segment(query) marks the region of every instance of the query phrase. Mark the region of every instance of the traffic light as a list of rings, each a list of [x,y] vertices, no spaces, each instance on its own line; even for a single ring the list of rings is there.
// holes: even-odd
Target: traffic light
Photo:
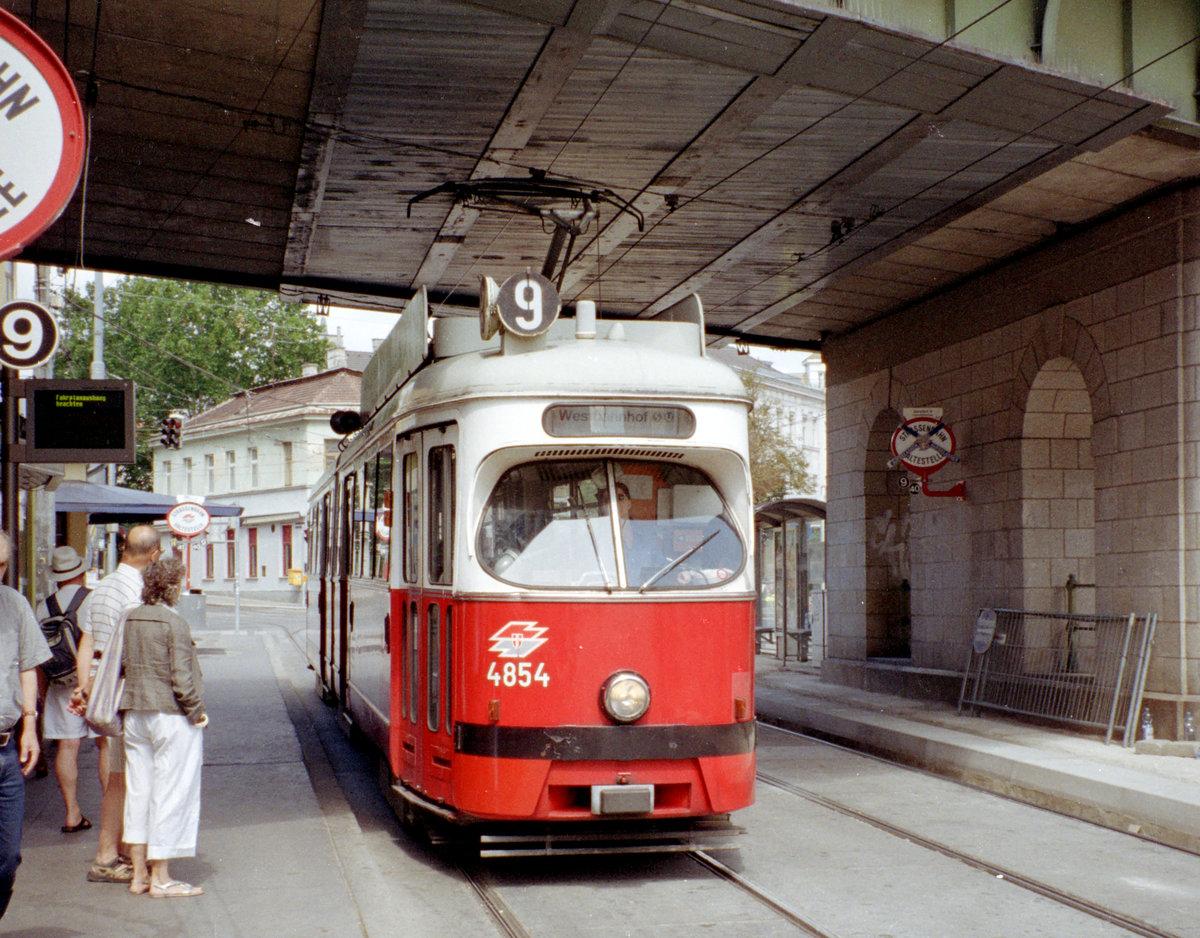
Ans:
[[[182,418],[175,416],[169,416],[161,420],[161,443],[166,448],[180,448],[181,442]]]

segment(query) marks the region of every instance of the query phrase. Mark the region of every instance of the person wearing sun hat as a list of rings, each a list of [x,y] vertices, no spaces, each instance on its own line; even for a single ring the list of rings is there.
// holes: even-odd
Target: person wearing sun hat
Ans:
[[[78,781],[78,760],[82,739],[89,734],[84,718],[69,708],[74,683],[46,682],[44,712],[44,738],[57,740],[57,752],[55,760],[55,773],[65,806],[65,818],[61,829],[64,834],[76,833],[90,829],[93,825],[82,813],[77,799]],[[50,578],[57,585],[52,597],[60,613],[67,610],[79,591],[90,592],[83,586],[88,565],[71,546],[59,546],[52,551]],[[47,599],[38,605],[36,615],[39,622],[51,615]],[[76,627],[75,638],[78,645],[79,631]]]

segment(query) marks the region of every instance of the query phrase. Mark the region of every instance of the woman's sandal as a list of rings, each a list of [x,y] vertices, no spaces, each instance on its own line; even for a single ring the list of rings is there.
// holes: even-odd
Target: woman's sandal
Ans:
[[[173,880],[163,884],[151,883],[149,887],[150,898],[170,898],[199,896],[203,894],[203,888],[177,880]]]

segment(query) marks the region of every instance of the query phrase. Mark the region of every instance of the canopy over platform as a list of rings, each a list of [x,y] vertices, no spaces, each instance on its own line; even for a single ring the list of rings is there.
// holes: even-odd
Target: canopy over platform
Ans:
[[[142,516],[147,520],[165,518],[168,511],[179,503],[174,496],[75,480],[64,480],[54,492],[56,512],[81,512],[89,515],[89,520],[94,523],[105,523],[118,521],[134,516]],[[241,506],[205,501],[204,506],[212,516],[240,516],[243,510]]]
[[[778,525],[791,518],[807,517],[824,519],[826,515],[825,501],[819,499],[803,497],[789,497],[765,503],[755,509],[755,521]]]

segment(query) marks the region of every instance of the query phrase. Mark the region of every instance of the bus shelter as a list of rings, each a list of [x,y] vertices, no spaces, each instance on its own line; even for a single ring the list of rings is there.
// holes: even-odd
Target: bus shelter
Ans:
[[[816,499],[794,497],[776,500],[760,506],[755,510],[757,603],[756,622],[756,651],[783,660],[809,661],[815,653],[818,660],[824,656],[826,635],[825,540],[825,503]]]

